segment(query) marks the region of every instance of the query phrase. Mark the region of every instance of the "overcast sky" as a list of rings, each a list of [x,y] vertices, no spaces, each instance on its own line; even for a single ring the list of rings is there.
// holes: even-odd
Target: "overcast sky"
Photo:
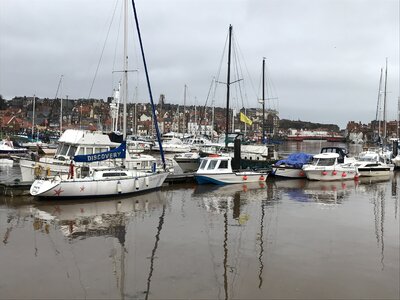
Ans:
[[[266,57],[266,86],[267,106],[279,110],[280,118],[337,124],[343,129],[349,120],[367,123],[376,117],[380,72],[388,58],[387,93],[387,113],[389,121],[396,119],[400,84],[399,77],[399,0],[135,0],[154,96],[156,104],[160,94],[165,94],[167,102],[184,105],[184,85],[187,85],[187,104],[210,105],[214,98],[216,106],[225,106],[226,85],[218,83],[217,93],[208,93],[214,76],[219,82],[226,82],[227,62],[224,53],[229,24],[233,26],[235,64],[241,67],[239,71],[233,70],[232,80],[243,79],[231,86],[231,107],[262,107],[256,99],[261,98],[262,58]],[[0,94],[7,99],[17,96],[55,97],[61,74],[63,78],[58,97],[81,98],[93,97],[106,99],[117,85],[121,74],[112,71],[122,70],[122,0],[0,0]],[[133,18],[131,4],[129,0],[129,68],[140,70],[129,74],[130,100],[147,101],[148,97]]]

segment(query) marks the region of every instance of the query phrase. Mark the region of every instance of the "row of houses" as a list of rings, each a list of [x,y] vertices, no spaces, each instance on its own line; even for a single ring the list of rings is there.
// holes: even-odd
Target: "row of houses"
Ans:
[[[63,99],[34,98],[24,96],[5,101],[0,106],[0,126],[1,132],[10,133],[31,132],[33,126],[35,131],[51,131],[64,130],[68,128],[78,128],[107,131],[111,130],[112,122],[110,112],[111,97],[106,100],[98,99]],[[226,110],[222,108],[208,108],[197,106],[189,106],[185,107],[175,104],[170,104],[162,101],[156,108],[159,127],[162,133],[173,132],[201,133],[210,135],[225,132],[225,125]],[[128,132],[143,135],[151,135],[154,131],[151,105],[146,103],[128,103],[127,108],[127,122]],[[262,111],[255,109],[242,110],[253,121],[253,125],[246,125],[239,120],[239,112],[230,111],[231,120],[230,127],[231,132],[236,129],[245,130],[260,135],[262,131]],[[276,112],[266,111],[265,131],[271,136],[278,127],[279,121]],[[122,113],[117,123],[122,127]],[[62,111],[62,119],[60,117]]]

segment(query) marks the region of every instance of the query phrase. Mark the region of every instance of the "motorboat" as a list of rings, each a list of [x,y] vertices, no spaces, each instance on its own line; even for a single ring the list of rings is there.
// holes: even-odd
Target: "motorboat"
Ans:
[[[302,169],[303,165],[311,162],[313,157],[311,154],[300,152],[290,154],[286,159],[279,160],[276,163],[272,165],[272,171],[271,175],[278,177],[289,178],[306,178],[305,172]]]
[[[0,155],[5,155],[3,154],[12,155],[21,155],[27,154],[28,150],[27,148],[20,147],[16,147],[11,139],[4,139],[0,141]]]
[[[212,142],[208,139],[204,137],[194,137],[184,140],[184,143],[190,145],[192,151],[199,151],[203,146],[212,145]]]
[[[169,140],[164,140],[162,143],[162,148],[164,152],[169,153],[167,152],[177,153],[190,152],[191,150],[191,146],[182,142],[182,140],[178,138],[173,138]],[[160,148],[158,144],[157,144],[153,146],[152,150],[159,151],[160,151]]]
[[[356,167],[351,163],[339,163],[339,154],[330,152],[330,153],[325,152],[313,156],[313,161],[311,164],[307,164],[303,165],[303,170],[307,178],[311,180],[327,181],[336,180],[346,180],[358,178],[359,174]]]
[[[197,171],[199,167],[200,163],[200,157],[199,153],[195,152],[187,152],[183,153],[175,154],[174,159],[177,163],[184,173],[193,172]]]
[[[364,151],[359,154],[358,159],[354,163],[361,177],[362,176],[388,176],[393,170],[390,165],[386,163],[381,161],[379,153],[372,151]]]
[[[221,156],[215,155],[211,156],[202,158],[200,164],[199,168],[194,175],[196,180],[200,184],[205,184],[209,183],[222,185],[225,184],[232,184],[250,182],[264,182],[268,176],[268,172],[260,172],[245,170],[233,170],[232,165],[232,157],[226,156]]]

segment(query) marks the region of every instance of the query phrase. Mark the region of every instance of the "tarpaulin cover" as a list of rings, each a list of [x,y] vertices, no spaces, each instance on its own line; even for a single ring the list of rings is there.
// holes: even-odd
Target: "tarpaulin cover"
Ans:
[[[291,166],[300,168],[305,164],[311,161],[313,156],[313,155],[301,152],[297,152],[299,153],[293,153],[289,155],[286,159],[280,160],[274,164],[278,166],[283,164]]]

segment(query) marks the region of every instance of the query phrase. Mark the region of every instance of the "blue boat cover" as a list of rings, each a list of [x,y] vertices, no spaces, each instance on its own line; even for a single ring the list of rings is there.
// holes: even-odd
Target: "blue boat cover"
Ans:
[[[299,153],[293,153],[289,155],[286,159],[280,160],[274,164],[278,166],[283,164],[288,165],[295,167],[301,168],[303,165],[311,161],[313,157],[313,155],[301,152],[297,152]]]
[[[85,155],[78,155],[74,156],[73,160],[76,162],[92,162],[105,160],[109,159],[124,158],[126,157],[126,142],[123,142],[116,148],[109,151],[91,154]]]

